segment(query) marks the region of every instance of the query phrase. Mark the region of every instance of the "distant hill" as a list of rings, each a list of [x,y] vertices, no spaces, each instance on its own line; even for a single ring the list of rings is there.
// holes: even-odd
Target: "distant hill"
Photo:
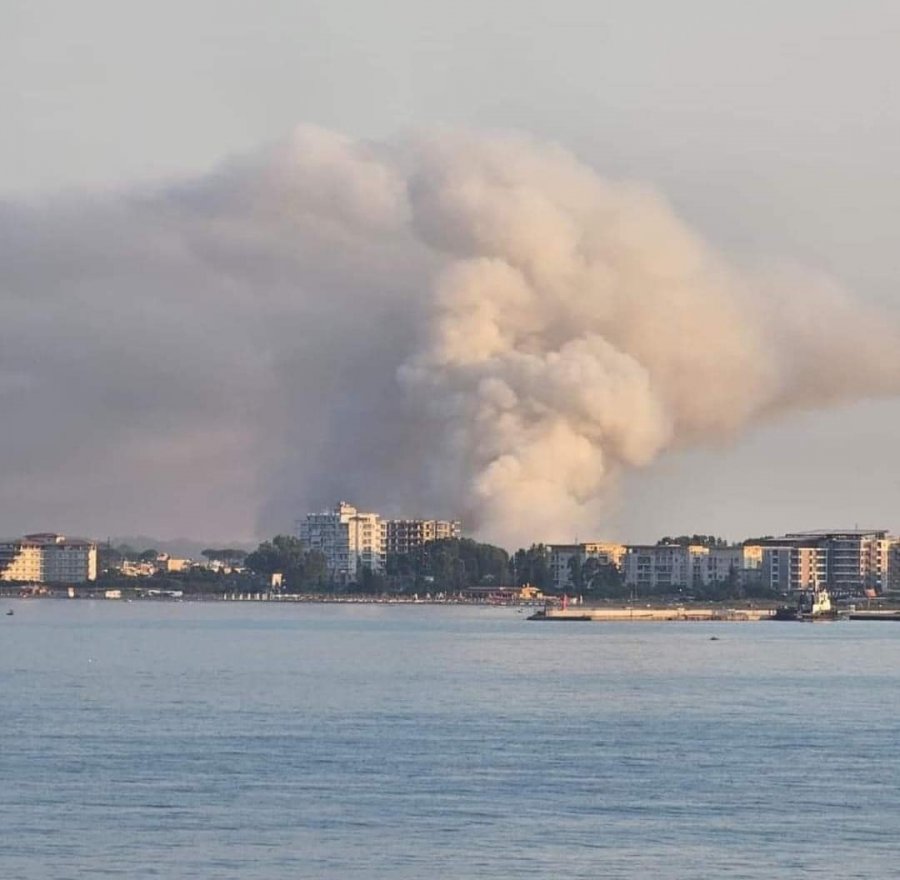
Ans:
[[[218,539],[203,541],[185,538],[160,539],[144,535],[134,535],[132,536],[114,536],[109,539],[110,543],[115,546],[126,544],[139,551],[154,549],[178,558],[189,558],[198,560],[202,558],[202,550],[210,548],[220,549],[225,548],[241,549],[249,551],[257,549],[258,542],[239,541],[225,541]]]

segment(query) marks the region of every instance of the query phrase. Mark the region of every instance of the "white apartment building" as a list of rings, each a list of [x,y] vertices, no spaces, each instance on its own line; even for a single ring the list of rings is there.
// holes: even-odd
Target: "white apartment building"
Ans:
[[[307,549],[319,551],[324,555],[329,575],[339,582],[344,583],[355,581],[360,568],[367,568],[374,572],[382,572],[385,566],[384,531],[380,516],[375,513],[364,513],[346,502],[339,502],[333,510],[308,514],[298,525],[298,536]]]
[[[758,545],[736,545],[710,548],[702,545],[691,545],[663,544],[659,545],[628,545],[622,565],[625,585],[638,590],[663,591],[670,589],[690,589],[697,586],[705,586],[735,578],[743,585],[759,579],[763,558],[763,548]]]
[[[698,545],[661,544],[663,545],[628,545],[623,561],[624,585],[640,591],[661,591],[690,588],[696,583],[702,583],[704,574],[708,569],[709,548]]]
[[[39,583],[59,583],[72,584],[95,580],[97,576],[97,547],[95,543],[84,539],[70,538],[53,533],[37,533],[13,540],[0,542],[0,580]]]

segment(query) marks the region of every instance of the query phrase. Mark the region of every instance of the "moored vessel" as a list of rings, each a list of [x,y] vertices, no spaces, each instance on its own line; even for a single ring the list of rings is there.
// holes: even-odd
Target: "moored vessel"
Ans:
[[[771,619],[782,621],[807,621],[834,620],[839,617],[837,609],[833,607],[829,593],[824,587],[815,587],[814,589],[801,592],[795,605],[782,606],[777,608]]]

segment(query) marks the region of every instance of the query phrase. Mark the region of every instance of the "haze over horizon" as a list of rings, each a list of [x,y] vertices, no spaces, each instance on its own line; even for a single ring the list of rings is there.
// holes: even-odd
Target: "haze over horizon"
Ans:
[[[895,89],[900,10],[890,4],[805,3],[773,5],[570,3],[422,11],[405,3],[383,15],[346,3],[272,4],[266,11],[204,3],[128,11],[109,1],[78,6],[14,3],[0,10],[3,69],[0,102],[11,137],[0,144],[0,451],[0,534],[58,528],[84,534],[219,535],[246,540],[290,529],[295,517],[343,498],[389,515],[457,516],[495,542],[611,537],[647,542],[667,533],[713,532],[733,538],[826,526],[900,527],[892,492],[900,478],[892,441],[900,429],[900,340],[893,219],[900,191],[893,165],[900,125]],[[153,55],[166,40],[165,66]]]

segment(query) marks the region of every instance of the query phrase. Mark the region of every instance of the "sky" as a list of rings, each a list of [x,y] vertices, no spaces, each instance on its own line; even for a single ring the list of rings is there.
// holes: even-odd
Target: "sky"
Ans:
[[[900,6],[890,2],[534,2],[191,2],[9,2],[0,5],[0,288],[1,534],[51,529],[98,536],[127,533],[247,540],[292,528],[293,519],[336,494],[391,513],[469,515],[471,503],[453,498],[424,464],[414,479],[384,452],[394,441],[381,422],[404,423],[396,366],[422,363],[425,343],[390,360],[430,320],[410,305],[454,244],[444,226],[411,236],[391,186],[407,180],[404,161],[435,163],[434,151],[417,146],[422,132],[519,133],[550,164],[544,145],[555,144],[603,181],[634,181],[660,195],[675,215],[741,278],[791,270],[842,290],[893,326],[900,278],[894,220],[900,197],[900,103],[897,99]],[[797,403],[776,418],[748,415],[735,430],[666,443],[641,462],[624,461],[602,488],[602,506],[557,524],[566,536],[644,541],[675,532],[715,532],[729,537],[851,525],[898,529],[900,402],[889,386],[847,366],[859,378],[835,401]],[[249,232],[240,212],[270,186],[285,139],[304,152],[303,174],[360,175],[321,186],[289,174],[313,215],[287,227],[269,211]],[[378,459],[382,478],[355,474],[352,463],[362,454]],[[806,307],[810,325],[839,320],[813,298]],[[813,351],[836,376],[843,368],[832,347]],[[355,354],[355,382],[336,351],[343,342]],[[327,234],[320,227],[337,200],[341,227]],[[355,296],[365,300],[365,328],[352,317]],[[483,537],[498,537],[497,529],[474,513]],[[354,252],[323,261],[338,240]],[[771,327],[782,325],[778,308],[764,313]],[[893,369],[879,342],[871,355]],[[391,488],[393,478],[412,480],[402,492]],[[735,300],[750,312],[753,297]]]

